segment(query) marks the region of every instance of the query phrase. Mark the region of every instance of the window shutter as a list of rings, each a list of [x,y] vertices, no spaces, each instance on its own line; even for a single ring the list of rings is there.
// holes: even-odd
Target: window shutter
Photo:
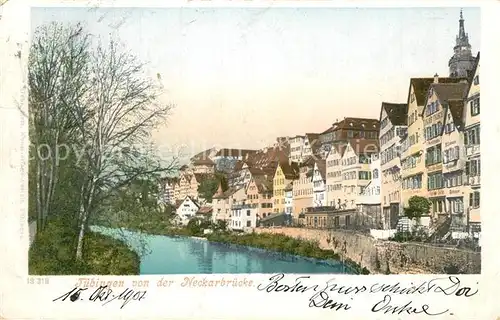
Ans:
[[[473,207],[473,193],[470,193],[469,198],[469,206],[472,207]]]

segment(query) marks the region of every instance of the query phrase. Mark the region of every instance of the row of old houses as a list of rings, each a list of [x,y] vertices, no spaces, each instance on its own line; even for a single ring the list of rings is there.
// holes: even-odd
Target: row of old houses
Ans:
[[[182,168],[180,177],[168,181],[165,188],[166,200],[174,204],[188,197],[199,202],[197,188],[203,179],[217,172],[223,172],[228,176],[228,190],[223,190],[221,184],[211,203],[213,221],[224,220],[233,230],[243,230],[261,225],[294,224],[316,227],[354,227],[376,229],[396,229],[410,223],[404,217],[404,210],[412,196],[426,197],[431,203],[430,213],[422,220],[430,229],[437,230],[439,226],[446,225],[447,234],[477,234],[480,230],[480,55],[473,57],[461,14],[454,53],[449,62],[450,77],[438,77],[410,78],[406,102],[381,102],[379,119],[347,117],[336,121],[326,130],[289,137],[278,137],[275,145],[258,150],[209,149],[193,157],[189,166]]]

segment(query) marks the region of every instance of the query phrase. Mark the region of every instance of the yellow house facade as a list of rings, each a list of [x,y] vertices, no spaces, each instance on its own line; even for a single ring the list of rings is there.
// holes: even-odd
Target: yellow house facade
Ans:
[[[427,197],[431,203],[431,217],[435,220],[441,215],[448,215],[446,203],[446,196],[444,188],[443,169],[443,154],[442,135],[444,128],[443,124],[445,120],[445,112],[448,108],[448,100],[462,100],[468,87],[467,82],[461,83],[439,83],[436,76],[436,81],[429,86],[428,94],[425,107],[422,111],[422,115],[424,128],[424,141],[425,163],[427,179]]]
[[[275,172],[273,179],[273,213],[281,213],[285,212],[286,204],[286,188],[292,181],[297,179],[299,175],[299,168],[298,164],[290,160],[288,161],[281,161],[278,165]]]
[[[284,212],[285,208],[285,189],[287,182],[284,174],[282,169],[280,165],[278,165],[273,179],[273,212],[275,213]]]
[[[413,196],[428,197],[427,182],[427,173],[425,161],[425,147],[424,124],[422,116],[427,102],[428,90],[431,84],[436,83],[455,83],[464,79],[458,78],[439,78],[437,75],[432,78],[411,78],[408,93],[407,135],[401,140],[401,166],[402,192],[401,190],[403,208],[408,206],[408,200]]]
[[[422,131],[423,129],[423,121],[421,114],[425,100],[425,92],[432,81],[431,78],[411,78],[410,83],[408,101],[407,130],[407,134],[401,143],[401,160],[402,198],[401,200],[404,207],[408,206],[408,200],[413,196],[427,196],[426,184],[422,181],[426,181],[424,156],[423,147],[424,139]]]

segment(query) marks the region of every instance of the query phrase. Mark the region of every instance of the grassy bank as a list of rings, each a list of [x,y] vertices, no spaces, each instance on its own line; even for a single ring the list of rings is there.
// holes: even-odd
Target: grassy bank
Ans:
[[[118,240],[99,234],[87,231],[84,241],[84,262],[75,262],[76,234],[74,229],[67,226],[64,222],[55,220],[48,223],[45,229],[37,235],[29,251],[29,274],[34,275],[68,275],[87,274],[110,275],[135,275],[139,274],[139,265],[140,261],[139,257],[135,252],[128,248],[126,244]]]
[[[265,249],[289,254],[312,258],[323,260],[334,260],[341,261],[342,259],[335,251],[321,249],[316,242],[304,240],[278,234],[268,234],[264,233],[258,234],[254,233],[244,234],[220,233],[214,233],[205,237],[210,241],[231,244],[235,244]],[[369,274],[368,270],[349,259],[344,259],[344,263],[354,270],[358,274]]]

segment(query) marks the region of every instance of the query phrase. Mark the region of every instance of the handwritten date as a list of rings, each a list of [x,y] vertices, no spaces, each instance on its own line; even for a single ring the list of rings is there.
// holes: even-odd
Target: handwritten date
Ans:
[[[87,300],[93,302],[103,302],[103,306],[111,302],[116,301],[121,302],[120,310],[131,301],[140,301],[145,299],[147,291],[134,291],[133,289],[127,288],[120,293],[116,295],[111,288],[106,285],[98,288],[89,296]],[[58,301],[65,301],[69,298],[70,302],[75,302],[80,300],[84,300],[82,293],[88,290],[88,288],[81,288],[75,287],[70,291],[54,299],[53,298],[53,302]]]

